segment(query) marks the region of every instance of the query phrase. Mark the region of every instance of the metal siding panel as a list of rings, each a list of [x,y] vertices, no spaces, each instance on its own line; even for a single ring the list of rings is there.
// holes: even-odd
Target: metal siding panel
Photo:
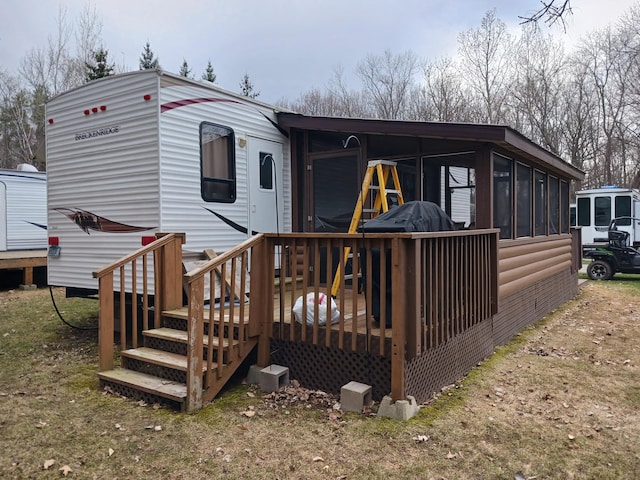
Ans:
[[[20,250],[43,249],[47,248],[47,230],[38,226],[47,226],[46,172],[26,172],[14,170],[2,170],[0,174],[0,180],[5,186],[5,196],[6,202],[4,216],[6,216],[6,250]]]
[[[153,71],[141,71],[105,78],[53,98],[47,105],[47,117],[54,120],[47,128],[49,223],[51,234],[60,237],[61,257],[49,259],[49,284],[94,289],[98,286],[91,273],[140,247],[140,237],[160,231],[186,232],[187,238],[185,249],[201,250],[209,247],[223,252],[246,237],[221,222],[202,207],[212,207],[241,225],[246,225],[248,208],[247,195],[246,148],[240,147],[239,141],[249,134],[284,143],[284,218],[286,232],[291,230],[290,158],[288,142],[265,117],[276,120],[273,108],[223,91],[212,86]],[[235,130],[238,198],[234,204],[206,203],[200,198],[199,123],[204,120],[229,126]],[[150,231],[130,234],[112,234],[92,231],[88,235],[54,208],[79,208],[116,221],[132,225],[159,227]],[[211,97],[226,98],[234,103],[200,103],[159,113],[161,104],[185,99]],[[76,140],[76,134],[116,125],[119,132],[94,138]],[[105,105],[107,110],[85,115],[83,110]],[[143,101],[146,94],[151,95],[151,101]]]
[[[248,192],[247,153],[246,141],[249,134],[284,144],[284,189],[286,193],[284,201],[286,229],[290,231],[291,220],[290,171],[287,141],[267,119],[265,115],[275,121],[273,110],[249,101],[244,101],[206,84],[201,85],[172,85],[161,89],[162,104],[196,98],[210,98],[230,100],[230,102],[203,102],[168,110],[161,114],[161,198],[162,226],[168,231],[183,231],[187,233],[185,249],[199,251],[205,248],[213,248],[220,253],[236,245],[247,237],[224,223],[204,208],[211,209],[246,228],[248,224]],[[237,192],[236,201],[232,203],[204,202],[200,194],[200,150],[199,127],[203,121],[219,124],[233,129],[235,137]]]
[[[126,75],[109,78],[72,91],[55,98],[47,106],[47,118],[53,118],[54,123],[47,126],[48,214],[50,234],[59,237],[61,252],[59,257],[49,259],[49,284],[93,289],[97,288],[97,281],[92,278],[92,272],[139,248],[141,235],[152,235],[157,229],[134,233],[108,233],[91,231],[87,234],[55,208],[82,209],[117,222],[136,226],[159,227],[158,188],[157,73],[139,75]],[[117,125],[118,133],[77,140],[76,134]],[[85,115],[83,110],[105,105],[107,110]],[[142,97],[147,94],[152,95],[149,102]]]

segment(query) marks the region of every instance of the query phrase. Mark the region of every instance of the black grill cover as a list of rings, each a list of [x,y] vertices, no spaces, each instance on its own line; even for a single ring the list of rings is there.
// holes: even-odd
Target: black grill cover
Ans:
[[[455,224],[451,219],[437,204],[426,201],[411,201],[393,208],[369,221],[358,230],[365,233],[406,232],[420,232],[443,231],[455,230]]]

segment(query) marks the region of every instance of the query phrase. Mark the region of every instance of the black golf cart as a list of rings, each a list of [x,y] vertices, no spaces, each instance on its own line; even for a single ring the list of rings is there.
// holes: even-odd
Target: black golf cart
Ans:
[[[618,230],[615,223],[623,218],[628,220],[631,217],[620,217],[612,220],[608,230],[608,242],[604,245],[596,245],[588,247],[584,253],[584,257],[593,259],[587,268],[587,273],[590,279],[595,280],[607,280],[613,277],[614,273],[625,273],[640,274],[640,251],[630,246],[629,233],[625,231]],[[640,219],[631,218],[632,223]]]

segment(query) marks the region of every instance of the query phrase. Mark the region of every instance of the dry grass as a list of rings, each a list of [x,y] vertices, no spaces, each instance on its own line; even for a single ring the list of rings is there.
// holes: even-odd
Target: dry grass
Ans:
[[[640,280],[587,283],[579,297],[517,337],[409,421],[402,422],[355,414],[344,414],[328,407],[308,404],[280,405],[264,401],[260,393],[245,385],[234,385],[210,406],[190,416],[103,394],[97,388],[97,332],[73,330],[59,322],[52,308],[48,290],[0,292],[0,478],[65,478],[100,479],[204,479],[221,478],[272,479],[503,478],[554,479],[635,478],[640,468],[640,381],[638,370],[640,363]],[[55,298],[68,321],[87,327],[96,326],[96,301],[65,300],[59,290]]]

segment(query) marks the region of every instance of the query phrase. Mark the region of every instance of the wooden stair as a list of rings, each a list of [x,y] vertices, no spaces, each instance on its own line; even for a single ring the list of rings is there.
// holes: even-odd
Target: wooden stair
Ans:
[[[188,309],[184,308],[162,312],[162,327],[142,331],[143,346],[120,351],[121,365],[113,370],[98,372],[98,376],[101,386],[121,395],[150,403],[160,403],[184,411],[187,398],[187,373],[188,365],[187,348],[188,340],[187,329]],[[212,398],[220,391],[257,344],[257,338],[248,338],[245,324],[245,331],[241,332],[238,323],[230,324],[226,320],[223,325],[225,335],[220,343],[217,330],[219,326],[216,320],[213,330],[214,336],[211,340],[213,361],[210,378],[217,379],[213,386],[208,387],[207,397]],[[209,323],[206,319],[203,335],[203,359],[207,359],[210,328]],[[202,385],[206,385],[204,379],[207,373],[206,362],[203,362],[202,374],[203,378]],[[223,366],[227,367],[218,372],[221,360]]]

